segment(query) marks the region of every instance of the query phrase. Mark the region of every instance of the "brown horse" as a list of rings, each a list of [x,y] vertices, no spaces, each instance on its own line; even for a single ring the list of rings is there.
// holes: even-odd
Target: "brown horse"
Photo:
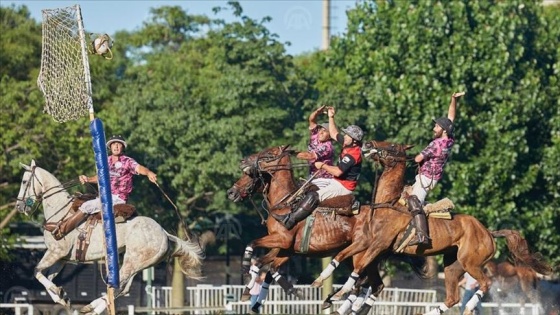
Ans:
[[[539,296],[538,285],[539,280],[536,272],[532,269],[526,266],[520,265],[515,265],[507,261],[498,263],[492,260],[485,265],[484,270],[493,282],[492,287],[496,289],[492,291],[496,293],[493,299],[495,301],[501,301],[513,295],[514,299],[518,299],[520,304],[523,305],[528,301],[533,304],[538,304],[540,300]]]
[[[253,241],[248,245],[243,259],[244,266],[248,267],[253,250],[258,247],[272,249],[267,254],[259,259],[258,267],[271,263],[271,268],[273,273],[294,254],[302,254],[310,256],[325,257],[336,253],[358,239],[363,238],[367,235],[368,220],[371,216],[371,205],[361,206],[358,214],[351,216],[334,214],[332,209],[321,210],[329,200],[325,200],[312,215],[314,221],[310,230],[306,232],[306,220],[300,222],[291,230],[287,230],[275,219],[269,216],[266,221],[268,235]],[[291,156],[296,153],[287,146],[269,148],[245,158],[241,163],[244,174],[227,192],[229,200],[237,202],[257,192],[262,193],[267,204],[268,211],[282,214],[291,210],[291,206],[285,202],[298,188],[294,179],[291,161]],[[276,273],[264,281],[270,283],[273,277],[284,289],[289,291],[291,286]],[[384,186],[382,173],[377,191],[383,194],[388,188]],[[425,260],[408,261],[415,267],[420,266]],[[250,270],[254,279],[258,270]],[[304,246],[305,238],[309,238],[309,244]],[[416,272],[421,276],[421,269],[415,268]]]
[[[472,310],[476,304],[488,291],[491,281],[484,273],[482,268],[493,256],[496,250],[493,237],[506,237],[508,247],[515,260],[523,263],[540,273],[546,274],[551,272],[551,268],[537,255],[530,253],[526,242],[517,231],[505,230],[490,232],[473,216],[462,214],[455,214],[452,220],[436,219],[429,216],[429,224],[432,241],[429,246],[405,246],[402,253],[414,256],[429,256],[443,254],[446,294],[445,302],[437,308],[424,315],[439,315],[459,302],[458,281],[466,270],[480,283],[480,289],[467,305],[465,314],[472,314]],[[411,216],[407,209],[394,202],[399,196],[398,191],[392,190],[382,198],[376,198],[376,202],[386,204],[375,209],[372,220],[370,220],[369,235],[354,242],[335,257],[330,265],[335,265],[347,258],[360,253],[360,258],[354,257],[354,269],[351,276],[340,291],[332,298],[337,299],[350,290],[366,267],[388,253],[396,251],[405,240]],[[404,146],[385,142],[370,141],[364,144],[364,154],[378,161],[392,155],[398,157],[404,155]],[[394,186],[403,186],[405,164],[405,160],[395,158],[393,165],[385,166],[386,181],[393,182]],[[365,304],[371,306],[384,287],[378,271],[368,267],[367,273],[374,292]],[[321,286],[324,279],[332,274],[333,268],[323,270],[312,286]]]

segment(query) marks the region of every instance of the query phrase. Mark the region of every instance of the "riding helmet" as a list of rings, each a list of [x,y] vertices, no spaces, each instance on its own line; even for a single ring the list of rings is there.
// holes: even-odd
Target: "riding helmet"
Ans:
[[[351,125],[344,129],[342,129],[342,131],[353,139],[357,141],[362,141],[363,136],[364,134],[361,128],[355,125]]]
[[[120,135],[114,135],[110,137],[110,138],[107,142],[107,147],[110,148],[111,144],[115,142],[117,142],[121,143],[124,147],[125,149],[127,146],[127,144],[124,138]]]

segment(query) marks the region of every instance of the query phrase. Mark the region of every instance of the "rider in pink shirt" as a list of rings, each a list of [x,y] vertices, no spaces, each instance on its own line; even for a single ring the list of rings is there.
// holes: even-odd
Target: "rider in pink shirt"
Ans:
[[[132,190],[132,175],[146,175],[151,182],[156,183],[157,179],[157,175],[145,167],[136,162],[133,158],[124,155],[124,150],[127,144],[122,136],[118,135],[110,138],[107,144],[111,154],[108,157],[109,170],[113,205],[124,204],[128,199],[128,197]],[[100,197],[84,202],[76,212],[67,218],[60,222],[54,223],[47,223],[44,228],[48,230],[53,234],[56,239],[60,239],[70,232],[84,220],[88,214],[96,213],[101,211],[101,202]],[[80,174],[79,179],[82,184],[88,183],[97,183],[97,175],[90,177]]]
[[[435,125],[433,129],[434,135],[434,140],[423,150],[415,157],[415,162],[420,164],[420,169],[413,186],[411,195],[408,199],[408,207],[413,216],[414,222],[416,229],[416,237],[408,243],[409,246],[418,245],[428,245],[430,241],[428,234],[427,223],[425,214],[423,210],[423,205],[428,192],[433,189],[442,176],[444,166],[449,156],[454,143],[453,134],[453,124],[456,114],[456,99],[464,95],[464,91],[452,95],[447,117],[441,117],[434,120]]]

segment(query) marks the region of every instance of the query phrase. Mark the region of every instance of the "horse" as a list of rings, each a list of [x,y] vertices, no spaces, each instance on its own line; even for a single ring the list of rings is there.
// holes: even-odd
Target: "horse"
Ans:
[[[376,199],[377,203],[386,204],[376,208],[370,221],[369,235],[354,242],[342,251],[332,260],[331,265],[335,266],[345,259],[359,253],[361,254],[360,259],[353,257],[354,270],[340,291],[334,295],[332,299],[337,299],[350,290],[364,269],[383,255],[400,250],[405,254],[413,256],[424,256],[443,255],[446,295],[444,303],[423,315],[440,315],[459,302],[459,292],[457,284],[461,276],[467,271],[480,283],[480,288],[472,299],[467,303],[465,314],[471,315],[475,305],[488,291],[491,281],[483,271],[483,267],[494,255],[496,251],[494,237],[506,237],[507,245],[515,260],[528,266],[538,272],[545,274],[551,273],[551,268],[539,254],[534,254],[529,251],[526,240],[522,238],[518,231],[508,230],[490,231],[474,217],[464,214],[454,214],[451,220],[439,219],[429,216],[429,224],[432,241],[429,246],[418,245],[408,246],[407,228],[411,219],[411,214],[406,208],[394,200],[399,200],[399,194],[394,191],[381,199]],[[395,158],[403,154],[405,146],[385,141],[367,141],[362,148],[366,156],[378,161],[387,156],[395,156],[394,164],[385,166],[389,182],[392,179],[395,185],[403,186],[405,167],[405,160]],[[378,271],[368,267],[367,273],[373,292],[364,305],[370,307],[383,289],[383,284]],[[321,287],[323,280],[332,274],[334,268],[326,268],[313,283],[312,287]],[[365,314],[368,310],[363,307],[359,314]]]
[[[119,287],[116,292],[115,299],[128,293],[134,276],[140,271],[167,259],[178,257],[182,271],[188,278],[201,279],[201,268],[203,257],[203,251],[197,243],[183,240],[166,232],[160,225],[151,218],[140,216],[136,216],[124,222],[116,225],[117,244],[119,252],[124,254],[119,273],[120,279]],[[67,261],[81,263],[103,260],[105,255],[104,242],[104,232],[101,224],[97,224],[91,232],[90,243],[83,260],[76,260],[78,237],[79,233],[78,229],[73,230],[62,239],[57,241],[50,232],[44,231],[44,237],[47,250],[35,268],[35,277],[44,287],[54,302],[60,304],[69,309],[70,301],[64,297],[64,290],[52,282]],[[21,164],[25,171],[22,180],[15,207],[21,212],[30,216],[42,203],[45,221],[56,222],[61,220],[71,209],[72,197],[56,177],[47,171],[39,167],[32,161],[30,165]],[[100,297],[82,308],[79,312],[87,314],[100,314],[108,307],[108,302],[105,297]],[[86,223],[82,223],[79,227],[83,227]]]
[[[306,220],[301,221],[291,230],[287,230],[275,219],[269,216],[266,221],[268,235],[250,242],[243,257],[245,267],[247,267],[253,251],[256,247],[272,249],[260,259],[257,268],[251,267],[251,280],[245,289],[242,299],[248,299],[248,293],[261,266],[271,264],[271,269],[264,283],[270,283],[273,279],[277,281],[287,293],[294,293],[293,287],[275,271],[293,255],[298,254],[320,257],[324,257],[334,254],[351,243],[367,235],[368,219],[371,215],[371,205],[362,205],[358,214],[350,216],[334,214],[333,209],[324,208],[330,200],[324,200],[313,213],[310,217],[313,222],[309,231],[306,227]],[[285,202],[298,188],[294,178],[290,155],[296,154],[286,146],[279,146],[266,149],[242,160],[241,165],[244,174],[227,192],[228,198],[235,202],[241,201],[257,192],[262,193],[268,206],[268,212],[285,213],[291,210],[291,206]],[[379,181],[377,192],[383,196],[390,187],[391,183],[385,182],[383,173]],[[424,259],[409,261],[416,273],[422,276]],[[266,295],[266,291],[259,298],[260,302]],[[308,245],[304,244],[307,237]]]
[[[538,305],[540,300],[538,288],[539,279],[536,272],[532,269],[526,266],[513,264],[508,261],[504,261],[499,263],[491,259],[484,267],[485,272],[489,278],[493,280],[492,287],[494,294],[492,300],[500,302],[509,298],[518,299],[522,306],[521,313],[524,313],[524,304],[528,301],[533,304]]]

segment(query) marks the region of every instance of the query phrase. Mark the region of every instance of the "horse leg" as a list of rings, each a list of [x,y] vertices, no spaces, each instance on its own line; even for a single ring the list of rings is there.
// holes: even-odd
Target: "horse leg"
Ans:
[[[240,301],[247,301],[251,298],[250,291],[253,287],[263,265],[266,265],[272,261],[273,261],[280,251],[279,247],[270,251],[264,256],[262,258],[258,259],[255,265],[250,266],[249,273],[250,277],[249,281],[245,287],[241,297]],[[245,254],[243,258],[245,260]],[[252,255],[252,250],[250,252]],[[247,248],[246,253],[247,255]]]
[[[292,284],[277,271],[284,263],[288,261],[289,257],[277,257],[272,263],[272,269],[274,272],[272,275],[277,284],[279,284],[285,292],[289,295],[295,294],[296,297],[302,299],[303,297],[303,293],[300,289],[296,290]]]
[[[352,308],[352,306],[356,301],[358,297],[357,292],[358,294],[357,290],[355,290],[350,293],[346,299],[337,310],[331,313],[331,315],[345,315],[349,314]],[[335,294],[341,289],[339,288],[338,290],[328,295],[329,308],[333,304],[330,300],[334,294]],[[326,300],[323,305],[324,307],[326,302]]]
[[[247,245],[245,251],[243,255],[242,262],[242,270],[241,268],[242,274],[247,274],[250,272],[251,264],[251,259],[253,256],[253,248],[252,244],[248,244],[250,245]]]
[[[350,276],[346,282],[338,292],[333,296],[332,300],[340,300],[344,294],[351,291],[356,282],[360,277],[361,272],[380,254],[382,246],[379,246],[379,244],[373,244],[373,246],[369,247],[365,252],[358,255],[353,259],[354,263],[354,269]],[[375,274],[373,279],[369,279],[370,283],[375,283]],[[379,279],[381,277],[378,275]],[[377,285],[377,283],[374,284]]]
[[[65,293],[62,287],[58,287],[51,281],[58,273],[64,264],[56,265],[48,275],[47,278],[43,273],[44,270],[47,270],[60,261],[60,259],[66,255],[60,248],[59,251],[47,250],[41,260],[35,268],[35,278],[43,285],[53,301],[65,307],[70,307],[70,303],[69,299],[64,297]]]
[[[102,313],[107,308],[108,304],[106,297],[101,297],[99,298],[94,300],[89,304],[83,307],[80,311],[81,314],[90,315],[98,315]]]
[[[367,276],[369,284],[369,288],[367,292],[367,298],[359,307],[353,308],[353,313],[360,315],[368,315],[373,305],[384,288],[384,284],[382,280],[381,276],[379,272],[379,261],[380,260],[376,259],[366,267]]]
[[[323,270],[319,276],[310,286],[316,288],[322,286],[324,280],[329,278],[337,267],[339,266],[340,262],[347,258],[352,256],[367,249],[369,247],[363,241],[357,240],[351,244],[334,257],[329,265]],[[340,294],[339,297],[348,292],[349,288],[347,291]],[[352,285],[356,282],[354,281]]]
[[[458,283],[460,278],[465,272],[461,263],[457,260],[457,256],[455,252],[444,254],[444,271],[445,279],[446,297],[445,302],[441,304],[424,315],[438,315],[442,314],[450,308],[459,302],[459,290]]]

